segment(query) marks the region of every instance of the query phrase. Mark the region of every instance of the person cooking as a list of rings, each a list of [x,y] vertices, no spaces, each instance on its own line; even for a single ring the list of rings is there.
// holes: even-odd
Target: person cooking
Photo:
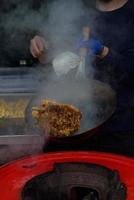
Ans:
[[[134,149],[133,145],[134,141],[134,27],[133,0],[96,0],[94,9],[95,15],[93,22],[91,26],[92,33],[90,38],[85,41],[84,39],[79,41],[79,47],[86,46],[93,57],[93,63],[95,74],[95,78],[108,83],[116,90],[117,96],[117,107],[115,113],[109,121],[102,128],[102,133],[96,137],[98,142],[99,140],[99,145],[94,146],[94,150],[98,150],[119,153],[131,156],[134,156]],[[33,57],[37,58],[42,62],[43,57],[47,55],[47,44],[44,38],[39,36],[35,36],[31,41],[30,48],[31,53]],[[84,1],[90,5],[90,1],[86,0]],[[88,31],[88,27],[85,27],[85,31]]]

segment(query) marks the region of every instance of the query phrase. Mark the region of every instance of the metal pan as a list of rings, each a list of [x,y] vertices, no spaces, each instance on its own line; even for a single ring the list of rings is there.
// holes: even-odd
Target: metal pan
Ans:
[[[33,129],[35,132],[36,122],[32,116],[32,107],[40,105],[41,101],[44,99],[49,99],[58,101],[58,102],[70,104],[75,106],[81,110],[83,118],[82,116],[81,126],[80,130],[71,136],[68,137],[68,138],[77,136],[90,131],[99,126],[109,119],[110,117],[113,113],[115,109],[116,105],[116,97],[115,93],[111,88],[110,86],[99,81],[95,80],[75,80],[73,81],[64,80],[60,81],[57,81],[49,83],[45,83],[43,84],[41,89],[36,98],[32,99],[32,100],[28,107],[26,112],[27,120],[30,125]],[[61,138],[65,138],[63,137],[58,137]]]

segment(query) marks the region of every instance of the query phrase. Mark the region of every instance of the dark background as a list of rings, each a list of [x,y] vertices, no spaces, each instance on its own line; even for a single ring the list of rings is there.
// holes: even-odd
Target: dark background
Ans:
[[[39,31],[40,25],[36,24],[35,25],[36,28],[32,30],[30,29],[21,29],[21,23],[23,23],[23,15],[17,14],[16,13],[16,18],[20,18],[20,30],[18,29],[15,30],[12,26],[14,24],[7,25],[10,20],[11,20],[10,15],[12,16],[18,6],[22,6],[22,10],[25,5],[29,10],[31,12],[39,12],[40,9],[43,4],[44,12],[46,8],[46,17],[47,15],[47,8],[49,4],[56,0],[0,0],[0,67],[13,67],[20,66],[20,60],[27,60],[27,65],[29,66],[33,66],[37,61],[30,55],[29,48],[30,40],[34,35],[39,34],[40,34]],[[84,0],[83,1],[87,7],[92,5],[94,1]],[[24,15],[28,15],[28,13],[24,13]],[[12,23],[14,23],[13,20]]]
[[[39,34],[38,31],[38,26],[36,23],[35,26],[36,28],[32,30],[30,29],[25,29],[21,28],[21,23],[23,23],[23,15],[18,13],[15,16],[14,12],[15,12],[18,6],[22,6],[22,10],[24,6],[27,7],[30,12],[38,12],[42,4],[45,5],[47,11],[47,6],[49,1],[49,4],[51,0],[42,0],[1,0],[0,3],[0,54],[0,67],[16,67],[20,66],[20,60],[27,60],[27,65],[31,66],[37,61],[35,60],[34,60],[30,54],[29,49],[30,40],[34,35]],[[16,26],[20,26],[20,29],[16,27],[16,31],[13,27],[14,26],[14,22],[10,19],[10,15],[12,18],[13,14],[16,18],[20,23],[20,24]],[[28,15],[28,13],[24,13],[24,15]],[[12,21],[8,24],[8,23],[9,21]]]

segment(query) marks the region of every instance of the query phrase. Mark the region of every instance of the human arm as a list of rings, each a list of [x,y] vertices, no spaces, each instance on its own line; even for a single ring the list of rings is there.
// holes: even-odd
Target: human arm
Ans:
[[[104,59],[97,58],[96,63],[102,65],[113,65],[111,66],[118,68],[116,69],[123,71],[121,72],[126,72],[132,74],[130,73],[134,73],[134,55],[133,48],[128,49],[124,52],[118,52],[115,50],[111,48],[109,48],[109,51],[107,55],[102,58]]]
[[[125,50],[121,52],[117,51],[112,48],[106,46],[102,44],[99,40],[93,39],[92,38],[87,41],[81,40],[80,40],[78,45],[78,49],[80,49],[82,47],[86,47],[88,50],[88,52],[95,56],[96,62],[98,64],[106,66],[112,66],[117,68],[117,70],[120,70],[125,72],[134,73],[134,44],[133,46],[132,42],[127,44],[130,44],[128,45],[127,45]]]

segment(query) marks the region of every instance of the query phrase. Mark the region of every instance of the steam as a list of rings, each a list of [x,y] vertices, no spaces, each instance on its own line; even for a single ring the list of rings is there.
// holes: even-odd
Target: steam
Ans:
[[[78,39],[80,35],[80,29],[81,25],[83,19],[88,19],[88,12],[81,0],[60,0],[50,1],[50,4],[43,3],[38,11],[32,9],[31,0],[27,1],[17,0],[17,5],[14,9],[9,12],[2,13],[2,18],[0,25],[5,35],[4,52],[5,50],[8,55],[13,56],[13,50],[18,54],[23,55],[24,57],[30,54],[29,49],[30,40],[33,36],[37,35],[41,35],[48,41],[49,45],[49,54],[51,59],[55,58],[59,54],[67,51],[76,52],[76,46]],[[51,89],[46,88],[46,80],[44,80],[43,85],[40,89],[39,96],[39,100],[45,97],[40,95],[45,93],[45,89],[48,92],[46,97],[54,98],[62,102],[74,104],[80,108],[85,104],[85,99],[87,96],[92,99],[91,94],[96,91],[93,86],[91,89],[90,83],[81,85],[81,82],[74,84],[74,86],[68,81],[61,80],[65,86],[66,90],[53,82],[47,82],[47,84]],[[87,102],[87,107],[82,108],[86,110],[92,110],[87,113],[92,113],[92,111],[95,107],[91,104],[89,109],[89,101]],[[88,119],[84,126],[83,130],[94,126],[93,122],[89,125]],[[55,79],[45,68],[45,76],[47,76],[47,79]],[[23,149],[16,147],[17,156],[22,155]],[[98,90],[96,99],[102,95],[102,89]],[[107,101],[107,97],[106,92],[104,92],[104,100],[101,101]],[[14,147],[13,150],[10,147],[8,152],[14,153]],[[90,72],[92,75],[92,68],[90,71],[90,65],[89,67]],[[13,0],[12,3],[16,3],[16,0]],[[112,112],[112,105],[109,112]],[[36,106],[36,101],[35,103],[33,106]],[[98,86],[100,84],[94,84]],[[72,98],[74,98],[74,103],[72,99]],[[36,147],[40,145],[36,144]],[[4,154],[6,150],[3,150]],[[26,153],[28,155],[28,149]],[[98,109],[96,113],[98,114]],[[98,119],[98,116],[95,117]]]
[[[80,19],[86,16],[87,11],[82,2],[83,1],[77,0],[67,0],[69,1],[63,0],[59,0],[55,1],[49,6],[48,11],[49,15],[47,20],[42,30],[44,34],[44,37],[47,36],[53,48],[53,55],[55,56],[60,53],[64,51],[72,50],[74,51],[76,47],[75,48],[77,38],[80,34]]]
[[[83,17],[87,16],[87,11],[84,5],[81,0],[59,0],[51,1],[47,3],[44,1],[38,11],[32,8],[33,1],[28,1],[16,0],[18,1],[13,0],[12,3],[8,0],[7,4],[9,8],[14,8],[6,12],[1,13],[1,21],[0,25],[6,38],[4,46],[5,51],[8,51],[11,57],[13,51],[19,51],[24,53],[24,58],[29,52],[29,47],[30,39],[35,35],[40,35],[44,37],[49,42],[51,57],[54,57],[61,52],[68,50],[74,51],[76,47],[75,47],[77,39],[80,34],[80,21]]]

